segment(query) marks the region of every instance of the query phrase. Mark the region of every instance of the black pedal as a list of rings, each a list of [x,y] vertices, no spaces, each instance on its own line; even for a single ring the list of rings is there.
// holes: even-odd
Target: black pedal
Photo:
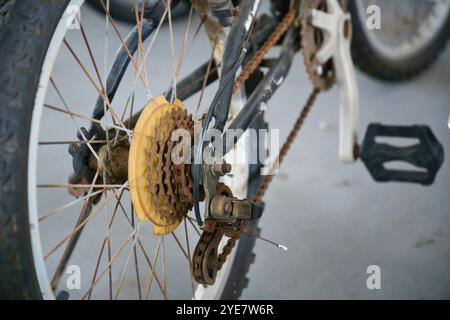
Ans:
[[[402,182],[417,183],[425,185],[431,185],[444,160],[444,151],[442,146],[429,127],[424,125],[402,126],[390,126],[375,123],[369,125],[360,152],[360,157],[369,171],[374,180],[381,182],[395,181]],[[403,147],[394,146],[384,143],[376,143],[376,137],[405,138],[419,139],[419,143],[411,146]],[[393,161],[400,161],[408,163],[417,167],[423,170],[406,170],[386,169],[385,164]]]

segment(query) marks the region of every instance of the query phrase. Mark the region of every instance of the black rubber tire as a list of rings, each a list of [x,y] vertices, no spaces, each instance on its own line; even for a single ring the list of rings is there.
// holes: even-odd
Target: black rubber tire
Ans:
[[[113,18],[121,21],[135,24],[136,20],[135,16],[133,12],[134,6],[134,0],[110,0],[110,13]],[[172,16],[174,19],[179,18],[185,15],[189,12],[189,6],[183,1],[173,9]],[[104,14],[104,9],[98,0],[87,0],[88,3],[103,14]],[[151,0],[147,0],[149,3],[157,1]],[[143,3],[139,1],[138,3]]]
[[[28,193],[27,189],[28,151],[33,107],[41,71],[49,44],[60,18],[70,0],[24,0],[15,2],[9,12],[10,16],[0,33],[0,194],[0,299],[42,299],[33,260],[28,212]],[[229,298],[238,298],[246,282],[245,276],[254,257],[251,253],[254,247],[255,237],[245,236],[239,241],[236,249],[238,257],[232,267],[233,276],[228,279],[229,283],[221,296]],[[258,171],[254,168],[249,183],[249,194],[251,195],[259,181]],[[257,232],[257,220],[249,226],[248,233]]]
[[[59,19],[67,4],[66,0],[56,1],[29,0],[15,2],[9,12],[9,18],[2,28],[0,35],[0,50],[2,58],[0,60],[0,240],[0,298],[7,299],[38,299],[42,297],[34,268],[29,227],[27,192],[27,183],[28,147],[32,112],[42,64],[45,58],[47,48]]]
[[[366,35],[366,25],[365,21],[361,21],[356,1],[350,1],[349,10],[352,16],[353,30],[353,36],[351,48],[353,60],[359,69],[365,73],[377,79],[388,81],[399,81],[408,80],[418,75],[429,67],[432,63],[436,61],[440,53],[446,46],[450,33],[450,14],[447,18],[446,22],[427,47],[412,55],[408,58],[400,61],[389,59],[377,51],[369,40]]]
[[[13,3],[13,0],[0,0],[0,31],[2,26],[5,23],[8,17],[8,14],[9,10]]]

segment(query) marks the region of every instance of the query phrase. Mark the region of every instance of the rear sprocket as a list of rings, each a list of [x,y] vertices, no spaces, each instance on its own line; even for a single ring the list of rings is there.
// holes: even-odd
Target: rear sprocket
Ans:
[[[192,208],[192,183],[189,161],[174,162],[172,157],[173,151],[180,150],[178,156],[183,158],[182,150],[189,150],[193,142],[194,123],[192,116],[188,114],[181,101],[177,100],[170,104],[162,95],[149,102],[140,116],[133,133],[130,149],[129,164],[128,169],[130,189],[133,204],[137,215],[140,219],[152,222],[154,234],[162,235],[172,232],[186,216],[187,212]],[[183,130],[184,134],[175,140],[173,133],[179,130]],[[174,148],[187,142],[187,148]]]

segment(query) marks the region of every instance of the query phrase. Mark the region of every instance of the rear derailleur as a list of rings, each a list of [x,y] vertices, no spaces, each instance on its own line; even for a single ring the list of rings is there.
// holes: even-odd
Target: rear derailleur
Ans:
[[[217,273],[223,265],[239,237],[245,230],[245,226],[250,220],[260,218],[263,211],[263,206],[246,199],[242,200],[234,197],[230,189],[224,184],[220,182],[220,178],[231,171],[231,165],[224,162],[220,163],[206,164],[202,165],[202,177],[203,189],[205,193],[205,220],[203,226],[204,230],[194,251],[192,261],[192,273],[196,281],[201,284],[207,285],[211,285],[215,283]],[[223,244],[222,252],[219,254],[219,247]],[[227,237],[228,241],[224,241]]]

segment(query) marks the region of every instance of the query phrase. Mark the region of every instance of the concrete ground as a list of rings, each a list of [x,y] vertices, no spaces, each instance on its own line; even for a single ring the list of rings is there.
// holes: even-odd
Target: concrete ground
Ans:
[[[449,196],[450,178],[449,159],[445,161],[435,183],[429,187],[398,183],[375,183],[361,162],[351,165],[341,164],[337,157],[338,122],[337,91],[333,90],[320,97],[300,136],[268,193],[266,210],[263,220],[263,235],[289,247],[288,253],[282,252],[260,241],[256,248],[257,259],[250,276],[251,281],[244,298],[363,299],[419,299],[450,298],[450,276],[448,269],[450,262],[450,201]],[[361,121],[361,139],[368,124],[374,122],[396,125],[426,124],[431,127],[446,150],[450,144],[450,132],[447,121],[450,110],[450,93],[448,89],[450,77],[450,50],[446,50],[430,69],[415,80],[401,84],[382,83],[358,72],[357,77],[360,95]],[[271,103],[270,119],[272,126],[286,132],[286,118],[292,119],[310,90],[299,58],[284,88]],[[378,265],[381,269],[381,290],[367,290],[368,265]],[[324,121],[329,129],[321,130]],[[288,90],[298,93],[293,97]]]
[[[429,187],[397,183],[375,183],[361,162],[351,165],[341,164],[337,157],[338,112],[336,103],[338,96],[334,90],[321,96],[304,129],[268,193],[266,211],[263,221],[263,235],[290,247],[288,253],[282,252],[260,241],[256,247],[257,258],[250,276],[251,281],[244,298],[261,298],[401,299],[450,298],[450,276],[448,272],[450,261],[450,201],[449,197],[450,177],[449,163],[447,158],[434,184]],[[431,127],[446,149],[450,142],[450,132],[447,126],[450,98],[448,87],[450,76],[450,50],[446,50],[431,69],[415,80],[402,84],[387,84],[369,78],[361,73],[357,74],[361,103],[361,137],[369,123],[376,122],[387,124],[425,124]],[[285,89],[298,90],[296,97],[281,92],[271,104],[276,110],[272,113],[275,127],[285,128],[286,114],[294,116],[309,90],[300,61],[297,61],[298,72],[292,72]],[[369,265],[378,265],[381,269],[381,290],[368,290],[366,284],[367,277],[366,270]],[[319,128],[321,122],[326,122],[329,128],[324,131]]]
[[[262,241],[256,241],[256,259],[249,272],[250,284],[243,294],[244,299],[437,299],[450,298],[450,166],[447,158],[435,182],[429,187],[396,183],[375,183],[361,162],[351,165],[340,164],[337,156],[338,136],[338,92],[335,88],[329,92],[321,94],[300,135],[267,194],[265,212],[261,222],[262,236],[290,247],[286,253]],[[400,84],[382,83],[358,72],[357,77],[360,95],[361,121],[361,140],[364,135],[366,126],[373,121],[388,124],[425,124],[431,127],[446,149],[450,146],[450,133],[447,122],[450,111],[450,47],[427,72],[410,82]],[[297,55],[289,77],[270,103],[267,117],[272,128],[280,129],[282,140],[286,135],[311,89],[300,55]],[[70,80],[80,79],[84,76],[68,54],[67,49],[57,61],[54,78],[61,83],[66,82],[65,94],[72,105],[76,105],[88,115],[96,92],[87,93],[90,83],[81,80],[76,86],[69,87]],[[156,43],[154,53],[156,57],[149,67],[157,77],[153,93],[162,92],[170,82],[170,68],[161,66],[171,57],[166,39]],[[102,56],[104,19],[87,7],[82,14],[83,23],[89,28],[91,43],[97,56]],[[39,182],[64,181],[70,168],[70,160],[63,164],[47,165],[55,155],[42,155],[43,170],[39,173]],[[206,38],[201,34],[188,51],[189,66],[181,71],[186,71],[205,61],[209,56]],[[104,222],[98,222],[85,232],[80,243],[98,249],[104,230]],[[49,223],[41,228],[45,234],[45,251],[50,249],[68,230],[59,230],[59,222]],[[71,200],[63,191],[58,197],[42,191],[41,210],[50,210]],[[366,285],[367,269],[371,264],[381,267],[381,290],[369,290]],[[58,120],[58,125],[44,126],[42,135],[60,134],[68,125],[47,110],[45,124]],[[80,36],[71,34],[68,39],[87,64],[89,60]],[[91,264],[89,255],[84,251],[75,255],[72,262],[83,266]],[[136,282],[125,282],[123,298],[131,298],[135,292]],[[177,20],[174,27],[179,39],[185,23]],[[110,48],[116,48],[119,43],[112,32]],[[173,296],[190,290],[174,286]],[[186,102],[191,111],[195,109],[196,100],[191,99]],[[161,39],[168,35],[168,26],[163,26]],[[145,92],[138,93],[141,104],[145,103]],[[120,93],[121,101],[126,101],[127,89]],[[55,105],[59,103],[53,92],[49,98]],[[205,101],[209,102],[213,94],[213,90],[206,94]],[[114,282],[119,282],[121,274],[115,274]],[[121,30],[127,30],[127,25],[120,25]],[[181,259],[177,263],[187,264]]]

